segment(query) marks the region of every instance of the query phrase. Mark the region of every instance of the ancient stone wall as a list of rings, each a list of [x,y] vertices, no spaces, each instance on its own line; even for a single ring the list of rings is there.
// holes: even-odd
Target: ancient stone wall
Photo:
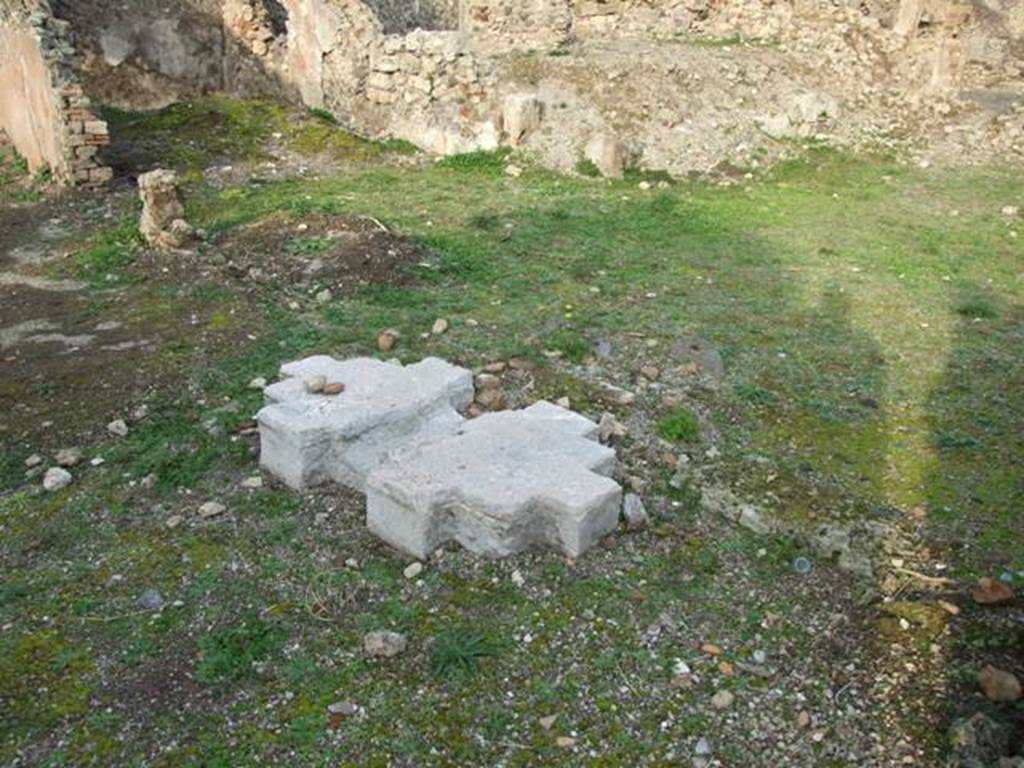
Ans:
[[[0,126],[27,160],[32,171],[48,170],[57,184],[99,185],[109,180],[113,173],[99,161],[97,153],[109,140],[106,124],[98,118],[78,81],[73,64],[68,25],[54,18],[46,0],[18,0],[0,5]]]
[[[223,85],[224,53],[221,0],[130,0],[52,0],[55,16],[71,23],[74,34],[74,44],[80,56],[80,68],[83,85],[93,98],[108,105],[131,109],[155,108],[174,102],[197,92],[219,90]]]

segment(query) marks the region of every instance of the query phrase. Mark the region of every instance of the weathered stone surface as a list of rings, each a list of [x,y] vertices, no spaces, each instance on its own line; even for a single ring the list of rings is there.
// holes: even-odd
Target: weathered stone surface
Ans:
[[[544,401],[522,411],[487,414],[465,424],[457,433],[441,436],[393,453],[367,479],[369,529],[396,547],[421,559],[452,539],[474,552],[489,556],[511,555],[535,544],[552,544],[575,558],[616,527],[623,491],[610,477],[616,465],[615,452],[597,442],[597,424]]]
[[[603,176],[610,178],[622,178],[625,166],[625,160],[623,148],[613,136],[605,133],[601,133],[594,136],[588,143],[584,151],[585,157],[593,163],[599,169]]]
[[[412,441],[455,432],[464,421],[458,412],[468,407],[474,396],[472,373],[432,357],[407,368],[368,358],[339,361],[323,355],[284,365],[280,371],[284,380],[265,389],[268,405],[258,413],[261,442],[261,465],[293,488],[302,489],[330,480],[362,490],[367,476],[378,465],[386,452]],[[344,391],[333,396],[307,391],[304,381],[322,376],[325,381],[344,384]]]
[[[159,169],[140,175],[138,179],[140,197],[143,203],[143,210],[140,218],[139,231],[152,247],[164,250],[170,250],[181,248],[192,234],[191,228],[184,219],[184,208],[179,198],[177,185],[178,181],[176,172]]]
[[[540,126],[542,111],[541,103],[533,93],[514,93],[505,98],[503,106],[503,125],[508,142],[513,146],[517,146],[527,139],[529,135]]]

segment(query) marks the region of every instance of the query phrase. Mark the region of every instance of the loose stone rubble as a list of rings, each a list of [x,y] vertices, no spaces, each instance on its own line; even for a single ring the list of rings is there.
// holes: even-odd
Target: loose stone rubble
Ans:
[[[471,421],[464,418],[480,389],[471,372],[432,357],[409,367],[367,358],[340,361],[322,355],[282,366],[283,381],[265,388],[268,404],[258,415],[261,440],[261,466],[298,490],[331,480],[367,493],[369,530],[403,551],[423,560],[445,542],[454,541],[479,554],[503,557],[536,544],[550,544],[575,558],[618,525],[623,490],[611,477],[616,467],[615,450],[598,442],[599,425],[545,401],[523,410],[483,414]],[[344,391],[333,397],[307,385],[312,379],[342,383]]]

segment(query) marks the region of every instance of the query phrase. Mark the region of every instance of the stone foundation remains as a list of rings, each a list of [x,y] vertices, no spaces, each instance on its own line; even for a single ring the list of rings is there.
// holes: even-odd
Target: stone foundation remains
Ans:
[[[408,367],[366,358],[340,361],[320,356],[282,366],[282,381],[265,389],[268,405],[258,414],[261,442],[261,465],[293,488],[300,489],[330,481],[367,492],[368,527],[381,538],[414,557],[422,558],[452,540],[479,554],[501,557],[540,543],[555,547],[574,557],[579,556],[617,526],[622,499],[622,489],[610,478],[616,467],[615,451],[598,443],[598,425],[569,411],[542,401],[522,411],[489,413],[468,422],[460,413],[468,410],[475,396],[472,372],[432,358]]]
[[[44,103],[38,92],[59,91],[66,79],[44,54],[58,39],[62,73],[72,66],[86,93],[103,103],[134,109],[154,107],[207,91],[273,95],[332,112],[353,130],[366,136],[404,138],[433,153],[448,154],[507,145],[520,147],[542,163],[569,171],[588,159],[607,176],[618,176],[629,166],[684,175],[741,176],[792,152],[794,143],[807,139],[906,150],[921,156],[1000,161],[1024,158],[1024,6],[1016,0],[665,0],[303,0],[79,0],[31,1],[36,14],[25,13],[27,0],[0,0],[1,12],[18,23],[4,27],[1,65],[9,82],[0,111],[0,122],[13,125],[16,142],[72,177],[92,179],[92,169],[73,167],[86,161],[39,127],[54,122],[40,117],[34,128],[16,125],[23,101],[32,100],[33,111],[63,113],[79,107]],[[27,71],[9,64],[21,45],[41,52]],[[71,84],[70,103],[85,104]]]

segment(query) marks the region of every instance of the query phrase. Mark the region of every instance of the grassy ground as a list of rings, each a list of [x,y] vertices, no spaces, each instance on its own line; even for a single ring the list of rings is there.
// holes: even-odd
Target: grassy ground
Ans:
[[[139,245],[123,228],[102,232],[69,268],[113,275],[125,313],[152,292],[238,341],[197,357],[184,340],[168,351],[175,383],[149,398],[150,415],[124,441],[96,440],[87,451],[106,460],[58,495],[40,495],[22,481],[21,461],[38,444],[27,438],[4,452],[0,602],[0,762],[30,765],[397,765],[676,764],[707,734],[722,765],[890,765],[902,756],[855,751],[859,737],[909,743],[917,765],[938,765],[944,723],[970,702],[977,659],[1011,656],[1020,631],[965,609],[959,624],[938,637],[909,631],[895,646],[884,638],[870,599],[877,585],[819,566],[811,579],[792,573],[791,558],[806,551],[799,535],[759,538],[703,516],[693,499],[664,483],[666,473],[645,450],[655,432],[702,462],[710,444],[722,454],[703,470],[800,532],[824,521],[889,518],[912,522],[919,563],[944,563],[957,579],[1024,570],[1024,416],[1022,223],[1000,213],[1024,197],[1019,173],[1003,169],[914,170],[890,160],[818,149],[756,181],[728,188],[686,182],[650,191],[531,168],[509,180],[498,157],[477,155],[424,167],[358,166],[325,180],[259,181],[215,189],[191,173],[188,218],[218,239],[282,211],[297,225],[313,213],[370,215],[432,251],[400,287],[379,284],[321,304],[312,298],[323,286],[268,285],[243,294],[208,277],[187,285],[137,285]],[[697,333],[719,349],[727,366],[723,388],[675,403],[651,390],[642,395],[653,435],[632,434],[622,449],[645,481],[657,524],[644,533],[620,535],[576,564],[544,552],[494,564],[449,551],[415,583],[401,576],[406,562],[364,532],[358,496],[240,489],[240,479],[257,473],[255,444],[237,433],[261,402],[247,382],[300,353],[374,354],[377,330],[402,330],[401,359],[439,355],[471,365],[519,354],[540,362],[539,389],[594,413],[586,365],[596,342],[611,345],[601,375],[632,387],[641,365],[669,366],[678,337]],[[383,627],[408,633],[412,650],[384,664],[360,653],[362,632]],[[697,649],[712,641],[731,665],[767,649],[776,678],[736,675]],[[260,156],[265,124],[242,120],[236,143],[220,137],[214,155]],[[898,689],[900,705],[875,684],[910,662],[936,675]],[[838,670],[853,682],[853,715],[829,703]],[[359,707],[338,730],[325,729],[325,707],[342,699]],[[168,158],[188,172],[209,161],[208,147],[193,146]],[[208,498],[227,503],[229,514],[209,523],[189,517]],[[721,688],[735,692],[739,707],[718,712],[707,701]],[[678,683],[677,660],[686,660],[702,680],[690,687]],[[420,337],[438,316],[452,321],[447,335]],[[794,722],[800,709],[811,711],[815,726],[804,734]],[[139,607],[146,589],[161,593],[162,609]],[[133,117],[131,131],[164,130]],[[189,519],[171,530],[165,522],[177,513]],[[559,716],[550,731],[537,724],[546,715]],[[17,433],[47,440],[32,424]]]

